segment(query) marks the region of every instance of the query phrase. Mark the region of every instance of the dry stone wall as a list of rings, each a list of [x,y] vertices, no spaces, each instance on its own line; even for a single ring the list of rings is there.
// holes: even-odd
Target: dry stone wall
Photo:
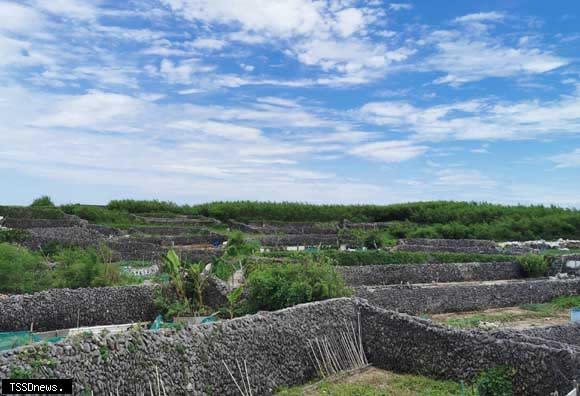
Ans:
[[[378,285],[387,285],[405,283],[455,282],[501,280],[522,278],[525,274],[519,264],[511,262],[498,262],[494,263],[458,263],[436,264],[404,265],[379,265],[357,266],[337,266],[336,270],[342,274],[347,284],[351,286]]]
[[[414,239],[400,239],[395,248],[396,250],[407,251],[432,252],[450,252],[469,253],[492,254],[500,253],[499,249],[495,243],[495,242],[486,240],[454,239],[427,239],[418,238]]]
[[[496,336],[501,336],[513,338],[522,335],[526,337],[533,337],[542,340],[543,344],[549,340],[553,342],[563,343],[574,346],[580,351],[580,323],[569,323],[564,325],[536,327],[522,330],[511,330],[507,329],[496,332]]]
[[[430,321],[378,308],[358,299],[343,298],[301,305],[275,312],[264,312],[228,321],[205,325],[189,325],[182,329],[163,329],[159,331],[133,330],[118,334],[81,335],[47,346],[37,345],[0,353],[0,377],[9,377],[13,369],[29,370],[34,377],[73,378],[75,394],[92,391],[95,395],[148,393],[150,381],[155,387],[157,372],[168,395],[238,395],[239,391],[227,372],[224,361],[240,380],[237,364],[247,365],[249,379],[256,395],[271,395],[277,387],[304,383],[315,378],[316,372],[310,353],[307,340],[343,331],[345,323],[354,322],[359,316],[364,349],[370,363],[379,368],[445,379],[472,379],[482,370],[505,364],[516,369],[516,396],[544,396],[555,390],[569,391],[572,381],[580,377],[580,349],[558,342],[547,341],[545,345],[539,345],[537,337],[520,334],[511,338],[477,330],[458,330],[437,325]],[[42,371],[35,370],[33,363],[39,359],[51,361]]]
[[[372,304],[384,308],[412,314],[437,313],[470,311],[519,305],[526,303],[542,303],[559,296],[580,294],[580,279],[566,280],[544,280],[516,281],[502,281],[482,283],[467,283],[428,285],[400,286],[364,286],[355,288],[355,295],[368,300]]]
[[[334,223],[318,223],[296,222],[257,222],[241,223],[231,219],[228,224],[231,229],[239,230],[247,233],[270,234],[288,234],[307,235],[311,234],[334,235],[338,234],[338,225]]]
[[[250,382],[254,388],[253,395],[270,395],[277,387],[304,383],[314,378],[316,374],[315,368],[310,356],[307,340],[344,329],[344,323],[356,319],[356,302],[351,299],[337,299],[323,302],[307,304],[271,313],[263,313],[208,325],[190,326],[180,330],[164,329],[157,331],[133,331],[116,335],[102,335],[74,338],[52,345],[44,352],[40,346],[28,347],[29,354],[17,350],[0,354],[0,377],[7,378],[14,367],[31,369],[30,360],[41,355],[55,363],[41,372],[34,373],[34,377],[63,378],[74,378],[75,395],[90,391],[97,395],[121,394],[126,395],[149,394],[149,382],[156,383],[155,373],[159,372],[167,395],[239,395],[239,391],[227,372],[223,362],[235,373],[236,379],[240,381],[237,363],[247,365]]]
[[[52,289],[47,291],[26,295],[13,295],[0,299],[0,331],[16,331],[30,329],[32,323],[35,331],[44,331],[85,326],[112,324],[120,324],[153,320],[157,313],[154,302],[155,292],[155,286],[129,286],[125,287],[114,287],[71,289]]]
[[[352,238],[342,237],[332,234],[324,235],[326,234],[291,234],[287,235],[271,235],[262,237],[260,240],[261,245],[271,247],[300,246],[320,246],[318,245],[326,246],[339,247],[340,244],[353,242]]]
[[[515,369],[515,396],[545,396],[556,390],[565,395],[572,388],[572,381],[580,378],[580,355],[574,350],[563,345],[559,347],[543,345],[521,338],[516,341],[506,338],[496,338],[492,334],[476,330],[458,330],[437,325],[430,321],[381,309],[364,303],[361,307],[362,326],[365,351],[369,360],[374,366],[392,371],[419,374],[442,379],[462,379],[471,380],[482,370],[501,365],[506,365]]]

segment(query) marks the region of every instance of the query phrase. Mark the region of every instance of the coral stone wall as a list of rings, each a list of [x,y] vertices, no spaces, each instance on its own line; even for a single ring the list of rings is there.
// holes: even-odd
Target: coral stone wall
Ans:
[[[225,368],[226,363],[240,384],[241,380],[237,364],[246,367],[254,395],[270,395],[279,387],[304,383],[316,377],[316,370],[310,354],[308,340],[334,334],[360,318],[363,345],[370,363],[379,368],[453,380],[472,379],[482,370],[503,364],[516,369],[515,384],[516,396],[544,396],[555,390],[565,392],[571,389],[572,381],[580,378],[580,348],[560,342],[547,340],[543,345],[540,338],[523,334],[495,334],[477,330],[462,330],[447,328],[426,320],[378,308],[358,299],[342,298],[298,306],[274,312],[264,312],[218,323],[155,331],[133,330],[117,334],[79,335],[51,345],[36,345],[0,353],[0,377],[10,377],[15,368],[27,371],[35,378],[74,378],[75,395],[91,392],[96,395],[122,394],[127,395],[149,394],[149,384],[156,387],[158,373],[167,395],[238,395],[239,391]],[[51,361],[40,370],[35,361]]]
[[[566,280],[542,280],[477,283],[401,286],[359,287],[355,289],[355,295],[368,300],[372,304],[387,309],[414,314],[472,311],[490,308],[513,306],[528,303],[542,303],[559,296],[580,294],[580,279]]]
[[[155,286],[128,286],[126,287],[114,287],[71,289],[51,289],[47,291],[26,295],[13,295],[0,299],[0,331],[8,331],[29,330],[32,322],[34,331],[44,331],[85,326],[128,323],[153,320],[158,312],[154,304]]]
[[[361,310],[364,345],[368,359],[374,366],[389,370],[425,375],[432,377],[446,379],[472,379],[479,371],[499,365],[506,365],[516,370],[515,383],[515,395],[520,396],[545,396],[557,390],[564,395],[572,389],[572,380],[580,378],[580,355],[570,348],[540,345],[534,342],[529,342],[522,336],[516,341],[494,337],[492,334],[475,330],[458,330],[437,325],[430,321],[363,304]]]
[[[270,395],[277,387],[304,383],[314,378],[316,374],[309,352],[308,340],[345,329],[344,323],[353,321],[356,317],[356,302],[351,299],[338,299],[323,302],[307,304],[271,313],[264,313],[213,324],[186,327],[180,330],[164,329],[156,332],[143,330],[114,335],[79,336],[47,347],[37,346],[27,348],[28,354],[17,350],[0,354],[0,377],[7,378],[14,366],[31,371],[30,359],[42,358],[55,363],[33,374],[35,378],[74,378],[75,395],[91,391],[96,395],[108,395],[113,394],[130,395],[149,394],[149,381],[155,388],[156,380],[155,373],[159,372],[167,395],[217,395],[224,396],[240,394],[227,372],[223,362],[233,371],[237,381],[242,384],[236,361],[247,368],[250,383],[254,389],[253,395]]]
[[[499,253],[499,249],[495,242],[487,240],[453,239],[430,239],[417,238],[413,239],[400,239],[395,248],[396,250],[407,251],[436,252],[451,252],[474,253],[484,253],[495,254]]]
[[[351,286],[376,285],[384,285],[408,283],[453,282],[476,281],[515,279],[524,277],[524,272],[519,264],[511,262],[498,262],[494,263],[464,263],[442,264],[398,265],[339,266],[335,267],[337,271],[342,274],[347,284]]]

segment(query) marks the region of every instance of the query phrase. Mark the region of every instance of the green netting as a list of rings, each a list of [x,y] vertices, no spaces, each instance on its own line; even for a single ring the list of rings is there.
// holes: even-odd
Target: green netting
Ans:
[[[20,331],[18,332],[4,332],[0,333],[0,351],[8,350],[38,342],[45,341],[50,343],[54,343],[60,341],[65,337],[52,337],[44,339],[35,334],[28,331]]]
[[[0,350],[7,350],[22,346],[36,342],[40,341],[39,337],[28,331],[22,331],[18,332],[8,332],[0,333]]]
[[[162,315],[158,315],[154,321],[152,323],[149,328],[151,330],[158,330],[162,327],[163,323],[163,319]]]

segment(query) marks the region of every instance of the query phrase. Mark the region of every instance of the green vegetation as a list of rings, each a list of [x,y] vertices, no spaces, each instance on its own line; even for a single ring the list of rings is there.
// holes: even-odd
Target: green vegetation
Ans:
[[[25,219],[60,219],[64,217],[64,213],[61,209],[57,208],[47,207],[26,207],[4,206],[0,206],[0,216],[7,217],[11,217]]]
[[[107,209],[114,211],[125,212],[135,214],[174,214],[189,215],[193,214],[192,206],[185,205],[181,206],[175,203],[171,202],[155,200],[148,201],[144,200],[133,200],[127,199],[125,200],[116,200],[112,201],[107,205]]]
[[[25,248],[5,243],[0,243],[0,278],[2,281],[0,284],[0,293],[29,293],[46,289],[51,287],[52,283],[52,279],[49,275],[48,267],[44,264],[43,258],[38,255],[31,253]]]
[[[320,396],[324,395],[339,396],[443,396],[461,395],[461,385],[451,381],[434,380],[427,377],[404,374],[397,374],[375,369],[368,369],[360,374],[354,374],[346,378],[328,379],[315,384],[295,387],[280,390],[276,396]],[[473,396],[471,392],[465,395]]]
[[[9,243],[18,243],[24,241],[29,234],[26,230],[18,229],[10,229],[6,230],[0,230],[0,243],[6,242]]]
[[[46,207],[50,207],[54,208],[55,206],[50,197],[48,196],[42,196],[42,197],[35,199],[30,206],[36,208],[40,207],[41,208]]]
[[[543,251],[542,250],[542,255],[548,257],[558,256],[576,254],[580,254],[580,249],[571,249],[567,250],[553,249],[548,249]]]
[[[527,275],[531,277],[535,277],[544,276],[549,268],[549,264],[547,260],[543,256],[535,255],[526,255],[517,257],[517,261],[521,266]]]
[[[134,225],[139,223],[134,216],[130,215],[128,212],[119,210],[111,210],[104,207],[91,205],[71,204],[61,206],[61,208],[65,213],[77,216],[88,221],[99,224],[120,226],[127,225]]]
[[[0,243],[0,289],[0,293],[31,293],[53,288],[65,287],[70,288],[107,286],[135,283],[136,279],[122,274],[118,265],[112,264],[108,258],[108,252],[102,248],[98,249],[68,249],[60,250],[49,258],[29,251],[25,248],[5,243]]]
[[[389,227],[388,231],[393,238],[419,237],[456,239],[461,238],[507,240],[518,240],[571,238],[580,239],[580,211],[555,207],[533,206],[506,206],[483,203],[449,202],[443,201],[402,204],[381,206],[377,205],[316,205],[293,203],[250,202],[217,202],[193,206],[193,214],[199,214],[224,220],[233,219],[240,221],[261,220],[319,222],[341,221],[343,219],[354,221],[398,222]]]
[[[515,370],[506,366],[498,366],[481,372],[476,379],[475,386],[478,392],[478,396],[513,396],[514,392],[513,387],[513,379],[515,374]]]
[[[253,221],[257,220],[289,222],[339,222],[343,220],[370,222],[391,222],[384,231],[367,234],[368,248],[383,244],[388,245],[393,239],[404,238],[491,239],[500,241],[541,239],[552,240],[559,238],[580,239],[580,210],[550,206],[507,206],[485,203],[436,201],[389,205],[317,205],[298,203],[248,202],[216,202],[191,206],[162,201],[119,200],[110,202],[106,207],[74,204],[61,206],[61,210],[50,206],[50,198],[42,197],[33,207],[25,208],[0,207],[0,216],[16,214],[30,218],[61,218],[64,212],[101,224],[127,226],[140,223],[134,215],[174,216],[179,215],[201,215],[224,220]]]
[[[204,315],[208,309],[204,306],[203,298],[203,294],[207,284],[207,277],[202,276],[202,272],[204,268],[204,263],[193,263],[189,264],[183,263],[175,251],[171,250],[163,257],[163,264],[161,268],[162,274],[166,274],[170,281],[163,284],[156,297],[156,304],[163,314],[166,319],[170,319],[175,316],[197,314]]]
[[[215,261],[212,268],[213,274],[219,278],[225,281],[229,280],[236,270],[245,268],[250,257],[258,251],[259,247],[258,242],[247,239],[243,233],[237,231],[232,233],[232,234],[228,241],[224,255]]]
[[[330,259],[332,264],[340,266],[386,265],[420,264],[431,263],[453,263],[476,262],[510,262],[514,260],[514,256],[504,255],[465,253],[445,253],[403,252],[405,251],[390,252],[378,250],[372,251],[364,251],[348,252],[333,250],[323,250],[323,251],[311,253],[307,252],[278,252],[262,253],[264,257],[303,259],[310,257],[317,259],[321,258],[326,258]]]
[[[549,303],[555,307],[562,309],[568,309],[576,307],[580,307],[580,296],[561,296],[552,300],[552,301]]]
[[[247,302],[248,308],[252,313],[261,310],[276,310],[298,304],[350,295],[350,290],[345,287],[343,279],[328,262],[309,260],[294,264],[259,265],[249,274],[246,287],[248,288],[249,294]]]

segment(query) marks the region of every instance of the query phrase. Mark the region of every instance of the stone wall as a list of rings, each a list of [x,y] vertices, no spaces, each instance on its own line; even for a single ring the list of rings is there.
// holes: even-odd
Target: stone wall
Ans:
[[[198,232],[207,232],[207,229],[199,227],[189,226],[136,226],[128,229],[128,234],[159,235],[173,236],[178,235],[189,235]]]
[[[199,226],[216,225],[221,223],[219,220],[202,216],[187,216],[165,217],[159,217],[139,216],[135,215],[135,218],[146,224],[161,225],[186,225]]]
[[[334,223],[319,223],[297,222],[268,222],[264,221],[260,222],[254,221],[255,222],[243,223],[233,220],[229,220],[228,224],[231,229],[239,230],[247,233],[270,234],[291,234],[306,235],[311,234],[334,235],[338,234],[338,224]]]
[[[262,237],[260,240],[261,245],[271,247],[300,246],[329,246],[338,247],[343,243],[348,243],[352,242],[352,238],[344,237],[340,237],[334,234],[291,234],[287,235],[271,235]]]
[[[224,235],[213,233],[205,235],[186,235],[164,236],[143,236],[136,239],[140,242],[151,243],[164,246],[181,245],[219,245],[228,240],[228,237]]]
[[[43,219],[23,218],[7,217],[4,221],[3,226],[10,228],[26,229],[35,228],[41,228],[64,227],[86,226],[88,222],[79,218],[79,217],[71,215],[64,215],[64,218],[52,219]]]
[[[448,252],[494,254],[501,253],[495,242],[486,240],[452,239],[430,239],[416,238],[414,239],[400,239],[397,244],[394,250],[408,251],[431,252]]]
[[[390,309],[413,314],[456,312],[469,311],[512,306],[528,303],[542,303],[559,296],[580,294],[580,279],[566,280],[544,280],[514,281],[503,281],[480,283],[467,283],[428,285],[360,287],[355,288],[355,295],[368,300],[370,303],[386,309]]]
[[[444,327],[430,321],[378,308],[358,299],[344,298],[296,306],[275,312],[264,312],[228,321],[205,325],[189,325],[181,329],[164,329],[157,331],[133,330],[118,334],[81,335],[48,346],[36,345],[0,353],[0,377],[7,378],[13,369],[29,370],[34,378],[73,378],[75,394],[90,390],[97,395],[120,394],[148,394],[150,382],[155,389],[157,372],[168,395],[239,395],[236,386],[227,373],[224,362],[232,369],[236,378],[240,379],[236,361],[246,366],[255,395],[271,395],[276,388],[304,383],[315,378],[316,372],[311,358],[307,340],[344,330],[344,323],[353,323],[359,314],[364,348],[370,363],[377,367],[398,372],[418,374],[442,379],[471,380],[482,370],[502,365],[516,368],[516,396],[544,396],[555,390],[570,391],[572,379],[580,379],[580,354],[578,348],[553,341],[540,346],[537,338],[520,334],[512,339],[479,330],[461,330]],[[34,362],[40,359],[53,361],[41,370],[34,369]]]
[[[59,227],[33,228],[28,229],[29,235],[22,244],[30,249],[37,250],[50,243],[57,243],[63,246],[70,247],[80,247],[85,248],[98,246],[100,242],[106,239],[102,233],[95,229],[84,227],[75,226],[73,227]]]
[[[31,370],[30,360],[41,357],[54,361],[53,365],[33,374],[34,377],[63,378],[73,378],[75,394],[90,390],[96,395],[120,394],[125,395],[149,394],[149,383],[156,384],[155,372],[159,372],[167,395],[239,395],[237,388],[227,372],[223,362],[233,371],[236,378],[240,381],[236,360],[247,367],[254,395],[270,395],[278,387],[304,383],[314,378],[316,373],[309,351],[307,340],[344,329],[344,323],[356,319],[356,302],[351,299],[337,299],[323,302],[307,304],[271,313],[264,313],[213,324],[186,327],[180,330],[164,329],[157,331],[131,331],[116,335],[82,336],[51,345],[44,352],[41,346],[28,347],[26,355],[17,350],[0,354],[0,377],[7,378],[13,366]]]
[[[501,330],[495,333],[497,337],[498,335],[513,338],[519,335],[523,335],[527,337],[535,337],[542,340],[544,343],[548,340],[555,342],[568,344],[575,346],[580,350],[580,323],[570,323],[562,325],[537,327],[520,330],[513,330],[509,329]]]
[[[337,266],[336,270],[342,274],[347,284],[351,286],[376,285],[384,285],[408,283],[454,282],[500,280],[522,278],[525,274],[519,264],[511,262],[498,262],[494,263],[469,263],[435,264],[405,265],[380,265],[358,266]]]
[[[157,311],[154,305],[155,286],[129,286],[127,287],[114,287],[71,289],[53,289],[28,295],[13,295],[0,299],[0,331],[14,331],[30,329],[32,322],[35,331],[44,331],[82,326],[87,326],[111,324],[121,324],[142,321],[148,321],[155,318]]]
[[[437,325],[430,321],[363,304],[361,307],[362,327],[365,351],[369,360],[374,366],[388,370],[424,375],[437,378],[458,380],[462,379],[471,380],[482,370],[501,365],[505,365],[515,368],[515,396],[545,396],[556,390],[564,394],[572,389],[572,380],[580,378],[580,354],[569,348],[541,345],[521,339],[517,341],[509,339],[496,338],[492,334],[476,330],[458,330]]]

